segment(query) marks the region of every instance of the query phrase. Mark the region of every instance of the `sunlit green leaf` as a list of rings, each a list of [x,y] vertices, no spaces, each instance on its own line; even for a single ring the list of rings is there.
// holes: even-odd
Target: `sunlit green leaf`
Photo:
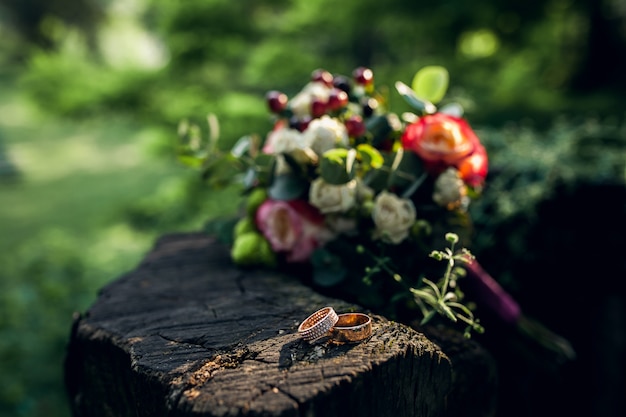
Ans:
[[[441,66],[426,66],[419,70],[415,75],[412,82],[412,88],[416,95],[417,96],[432,103],[437,103],[444,97],[447,91],[449,80],[449,75],[447,69]]]
[[[357,146],[357,150],[360,157],[364,166],[368,168],[380,168],[384,163],[384,158],[377,149],[372,146],[368,144],[361,144]]]
[[[396,89],[399,93],[405,100],[405,101],[420,113],[431,114],[436,112],[437,110],[436,106],[431,102],[425,99],[418,97],[414,91],[408,86],[402,82],[398,81],[395,85]]]
[[[203,157],[199,157],[195,155],[191,155],[179,154],[177,157],[178,161],[184,165],[193,168],[197,168],[201,167],[204,163],[205,162],[205,158]]]

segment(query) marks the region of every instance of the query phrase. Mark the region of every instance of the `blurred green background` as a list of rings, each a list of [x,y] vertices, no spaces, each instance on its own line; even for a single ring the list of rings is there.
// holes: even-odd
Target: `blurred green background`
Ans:
[[[201,122],[209,112],[218,115],[224,147],[247,133],[265,133],[270,126],[263,97],[269,88],[295,93],[316,67],[347,74],[360,65],[372,67],[379,85],[410,80],[417,69],[432,64],[447,66],[451,76],[451,93],[466,106],[466,116],[488,148],[491,166],[484,197],[472,207],[476,225],[475,255],[521,303],[525,311],[572,341],[580,359],[556,371],[548,364],[519,356],[505,335],[483,339],[503,368],[501,416],[563,415],[569,412],[608,417],[622,415],[626,407],[619,391],[626,382],[615,369],[624,369],[626,306],[617,281],[626,275],[624,235],[626,207],[626,7],[621,0],[409,1],[331,0],[5,0],[0,6],[0,320],[0,416],[70,416],[63,385],[63,362],[73,314],[87,309],[101,287],[135,266],[160,234],[202,230],[205,220],[236,211],[239,198],[232,190],[208,191],[194,172],[177,164],[174,151],[177,125],[183,117]]]

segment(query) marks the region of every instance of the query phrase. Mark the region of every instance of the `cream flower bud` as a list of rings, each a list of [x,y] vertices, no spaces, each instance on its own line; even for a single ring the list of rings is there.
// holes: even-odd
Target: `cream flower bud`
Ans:
[[[374,237],[379,238],[388,243],[398,244],[404,240],[409,234],[410,229],[416,220],[416,213],[414,205],[410,200],[401,198],[389,192],[383,191],[375,199],[372,213],[372,217],[376,227]]]
[[[346,127],[343,123],[338,120],[327,115],[320,118],[312,120],[304,133],[304,143],[310,147],[316,154],[320,156],[328,150],[338,147],[348,146],[348,135]]]
[[[312,181],[309,193],[309,200],[311,204],[319,209],[321,213],[329,213],[346,212],[354,206],[356,202],[357,182],[353,180],[345,184],[339,185],[329,184],[320,177]]]
[[[291,152],[297,149],[302,149],[304,146],[304,139],[302,133],[295,129],[287,128],[284,127],[271,131],[268,135],[266,143],[263,149],[264,153],[273,154],[286,153]]]
[[[289,101],[289,106],[295,116],[302,117],[311,115],[311,104],[314,99],[319,99],[325,102],[327,101],[332,89],[322,83],[316,82],[310,82],[296,95]]]
[[[450,210],[461,207],[465,207],[469,203],[467,195],[467,188],[457,169],[450,167],[437,178],[434,185],[433,199],[437,204]]]

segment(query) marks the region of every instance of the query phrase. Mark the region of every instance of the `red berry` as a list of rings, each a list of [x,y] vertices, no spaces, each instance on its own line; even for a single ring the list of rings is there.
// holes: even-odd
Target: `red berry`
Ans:
[[[327,106],[328,110],[332,111],[336,111],[341,109],[345,107],[348,103],[349,99],[348,94],[344,91],[337,88],[333,88],[329,94]]]
[[[311,120],[311,116],[305,116],[301,118],[297,117],[298,116],[294,116],[289,119],[289,127],[293,129],[300,130],[298,131],[303,132],[308,126]]]
[[[298,130],[302,132],[306,130],[308,127],[312,119],[312,118],[308,116],[304,116],[300,121],[299,125]]]
[[[366,86],[372,84],[374,76],[372,70],[368,68],[364,67],[357,67],[353,72],[353,77],[356,83]]]
[[[352,137],[358,137],[363,136],[366,132],[366,127],[361,116],[357,115],[352,115],[345,121],[345,125],[349,136]]]
[[[329,72],[323,69],[317,69],[312,72],[311,77],[311,81],[316,82],[320,82],[330,87],[333,85],[333,75]]]
[[[326,113],[327,109],[327,103],[321,99],[319,98],[314,98],[311,102],[311,114],[313,118],[317,118],[320,117]]]
[[[266,101],[270,110],[275,113],[281,113],[287,107],[288,99],[287,95],[279,91],[275,90],[270,90],[266,95]]]
[[[367,98],[363,100],[361,100],[362,108],[362,113],[365,117],[369,117],[373,115],[379,104],[377,100],[373,98]]]
[[[336,75],[333,80],[333,86],[348,93],[350,92],[351,88],[351,86],[349,78],[343,75]]]

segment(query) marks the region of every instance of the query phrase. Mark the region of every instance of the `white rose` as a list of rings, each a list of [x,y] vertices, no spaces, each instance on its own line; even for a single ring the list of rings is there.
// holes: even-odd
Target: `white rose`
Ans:
[[[410,200],[401,198],[394,194],[383,191],[376,198],[374,202],[374,207],[372,211],[372,217],[376,227],[374,237],[379,238],[388,243],[398,244],[408,236],[410,229],[415,222],[416,218],[416,213],[414,205]]]
[[[355,205],[356,199],[357,182],[353,180],[345,184],[339,185],[335,185],[327,183],[321,177],[312,181],[309,193],[309,200],[311,204],[319,209],[324,214],[329,213],[346,212]]]
[[[295,116],[302,117],[311,115],[311,104],[314,99],[319,99],[324,102],[327,102],[329,96],[332,89],[320,82],[310,82],[296,95],[289,101],[289,105]]]
[[[343,123],[327,115],[325,115],[320,118],[311,121],[304,133],[304,143],[310,147],[319,157],[325,152],[338,146],[348,146],[348,135],[346,127]]]

